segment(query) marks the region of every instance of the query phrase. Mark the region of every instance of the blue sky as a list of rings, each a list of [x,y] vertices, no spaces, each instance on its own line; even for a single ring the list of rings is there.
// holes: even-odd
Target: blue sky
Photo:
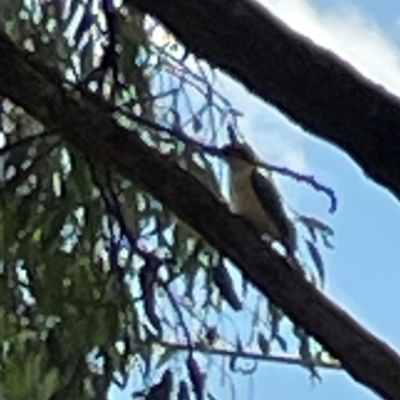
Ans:
[[[240,86],[230,82],[223,86],[233,97],[241,100],[236,106],[246,113],[242,125],[243,133],[264,159],[312,174],[319,180],[334,188],[339,200],[339,211],[333,216],[328,215],[326,199],[306,188],[283,178],[279,181],[288,203],[303,212],[314,214],[328,222],[335,230],[335,251],[324,254],[328,279],[326,293],[334,301],[349,312],[368,329],[395,348],[400,350],[400,311],[398,305],[400,282],[400,243],[400,205],[389,192],[369,180],[355,163],[345,154],[332,146],[312,137],[289,122],[270,107],[255,99],[249,94],[243,95]],[[339,54],[370,78],[394,93],[400,94],[400,3],[395,1],[315,0],[311,2],[296,0],[260,0],[292,27]],[[253,394],[247,398],[247,376],[239,386],[238,398],[262,399],[266,397],[277,399],[285,398],[330,400],[341,398],[360,400],[378,398],[374,394],[355,382],[343,372],[322,371],[323,383],[312,386],[305,372],[298,368],[280,365],[264,364],[253,377]]]

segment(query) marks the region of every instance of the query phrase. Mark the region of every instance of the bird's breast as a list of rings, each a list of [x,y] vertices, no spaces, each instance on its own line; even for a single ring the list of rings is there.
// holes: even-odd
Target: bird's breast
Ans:
[[[255,226],[261,235],[266,234],[277,239],[280,235],[278,229],[261,204],[253,188],[252,183],[251,176],[253,169],[249,168],[242,171],[231,174],[230,191],[231,197],[232,211],[237,214],[242,216]]]

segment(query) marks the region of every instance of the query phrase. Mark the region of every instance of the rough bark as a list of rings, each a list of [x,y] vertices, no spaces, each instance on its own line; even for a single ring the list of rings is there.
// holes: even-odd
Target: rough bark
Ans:
[[[187,48],[244,84],[249,90],[276,107],[309,132],[342,148],[360,165],[368,176],[391,191],[400,200],[400,171],[398,157],[400,146],[400,110],[397,98],[361,76],[349,65],[342,61],[331,52],[314,45],[312,41],[292,31],[253,0],[127,0],[133,5],[153,15],[172,31]]]
[[[305,280],[301,274],[289,266],[284,259],[268,249],[242,219],[231,214],[224,203],[219,200],[199,181],[155,150],[150,148],[139,139],[139,135],[120,127],[109,114],[73,89],[64,89],[58,74],[15,47],[8,37],[0,33],[0,95],[7,97],[38,119],[49,129],[58,130],[65,140],[100,163],[112,165],[122,174],[141,186],[168,207],[235,263],[258,289],[283,309],[290,318],[312,335],[336,357],[341,361],[345,369],[356,379],[387,399],[400,400],[400,357],[388,346],[368,332],[345,312],[335,305]]]

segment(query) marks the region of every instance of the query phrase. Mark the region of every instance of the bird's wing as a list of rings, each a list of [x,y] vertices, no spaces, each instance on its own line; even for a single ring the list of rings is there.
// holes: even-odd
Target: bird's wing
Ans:
[[[251,182],[254,191],[266,213],[267,217],[271,218],[281,235],[281,239],[283,243],[288,249],[293,250],[291,249],[294,245],[293,231],[293,227],[286,214],[280,199],[280,196],[273,182],[263,175],[258,171],[255,168],[251,175]]]

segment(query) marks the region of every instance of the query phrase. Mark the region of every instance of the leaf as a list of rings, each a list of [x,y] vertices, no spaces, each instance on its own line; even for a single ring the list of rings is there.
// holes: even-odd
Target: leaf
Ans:
[[[40,386],[40,398],[45,399],[50,399],[53,394],[56,393],[58,386],[60,382],[59,370],[55,368],[51,368],[46,374],[44,378],[42,378]]]
[[[205,334],[205,339],[206,337],[207,342],[211,347],[219,337],[217,327],[213,326],[214,327],[208,327]]]
[[[86,336],[89,340],[95,346],[99,346],[104,345],[113,341],[117,339],[118,335],[118,308],[114,306],[110,305],[107,307],[98,308],[94,314],[93,318],[94,320],[93,324],[88,324]]]
[[[236,352],[237,354],[231,356],[229,362],[229,369],[233,372],[237,372],[236,363],[238,359],[238,355],[242,354],[243,352],[243,346],[241,341],[239,337],[237,337],[236,342]]]
[[[229,368],[231,372],[236,372],[237,368],[236,370],[236,363],[238,359],[239,358],[235,355],[231,355],[229,361]]]
[[[280,335],[278,334],[276,334],[274,338],[278,343],[281,348],[284,352],[287,352],[287,348],[288,349],[286,340]]]
[[[187,366],[191,383],[197,400],[203,400],[204,398],[204,377],[202,373],[201,373],[198,365],[196,361],[191,354],[187,359]]]
[[[234,288],[232,279],[222,261],[212,268],[211,272],[214,282],[219,290],[221,295],[234,310],[238,311],[242,309],[242,304],[238,297],[238,296]]]
[[[275,306],[271,303],[268,303],[268,316],[270,324],[271,334],[271,338],[275,338],[279,333],[279,327],[280,322],[282,319],[282,312]]]
[[[142,348],[141,355],[144,365],[144,378],[147,379],[149,378],[152,371],[153,371],[152,364],[152,357],[153,355],[151,346],[147,344],[145,344]],[[150,339],[154,336],[151,331],[146,327],[148,326],[144,326],[144,330],[146,333],[146,341]]]
[[[54,9],[55,18],[58,24],[62,27],[63,20],[64,4],[65,3],[64,0],[53,0],[52,2]]]
[[[334,249],[334,247],[332,243],[330,243],[330,242],[327,235],[323,234],[322,237],[323,242],[326,248],[333,249]]]
[[[147,317],[153,326],[157,331],[160,335],[162,332],[162,327],[161,320],[157,314],[156,312],[155,305],[155,295],[154,291],[148,290],[144,293],[144,309]]]
[[[42,237],[43,244],[46,249],[50,250],[51,245],[56,245],[59,243],[60,235],[62,229],[65,223],[66,217],[67,219],[67,214],[70,210],[70,199],[65,198],[63,202],[59,206],[59,208],[49,214],[50,218],[43,224]]]
[[[137,20],[137,18],[132,18],[132,14],[128,14],[128,16],[126,17],[121,16],[119,20],[119,31],[122,36],[126,39],[130,46],[134,48],[135,55],[140,46],[146,42],[146,37],[145,32],[142,26],[142,21]]]
[[[297,219],[308,229],[308,230],[314,242],[315,241],[317,240],[317,233],[318,233],[322,236],[332,236],[335,234],[334,233],[333,229],[326,224],[322,222],[314,217],[310,217],[302,215]]]
[[[194,300],[194,291],[196,287],[195,285],[196,277],[200,269],[199,264],[200,264],[199,259],[200,254],[203,248],[203,241],[199,239],[195,241],[193,251],[189,255],[184,261],[182,265],[181,270],[184,274],[186,283],[185,284],[185,296],[192,301]]]
[[[270,349],[269,342],[261,332],[259,332],[257,336],[257,340],[258,346],[263,355],[268,355],[270,351]]]
[[[330,226],[314,217],[301,216],[299,220],[308,226],[319,231],[329,235],[334,235],[334,231],[333,230]]]
[[[248,293],[249,285],[250,287],[249,281],[246,277],[244,273],[241,270],[242,287],[242,297],[245,299]]]
[[[148,261],[141,269],[139,275],[139,282],[142,293],[144,309],[147,317],[153,326],[157,331],[160,335],[162,332],[162,327],[161,320],[158,316],[156,312],[156,298],[155,293],[156,287],[155,283],[156,275],[156,270],[157,266],[153,265]]]
[[[316,368],[315,362],[313,358],[311,353],[309,339],[307,335],[299,328],[297,335],[300,341],[299,348],[299,354],[301,358],[303,365],[310,371],[311,377],[320,381],[321,378]]]
[[[174,228],[173,233],[172,247],[171,250],[173,256],[177,258],[183,254],[187,254],[188,250],[188,245],[189,233],[188,229],[181,224],[177,223]]]
[[[318,250],[315,245],[311,242],[307,240],[306,241],[307,247],[310,255],[312,259],[318,273],[320,279],[323,285],[325,281],[325,273],[323,260]]]
[[[177,400],[190,400],[189,388],[188,387],[185,381],[180,381],[179,386],[179,388],[177,396]]]
[[[146,400],[167,400],[171,398],[171,396],[173,385],[173,375],[169,369],[164,372],[164,373],[159,383],[151,387],[146,396]]]
[[[169,361],[176,355],[177,351],[177,350],[172,347],[167,347],[159,358],[155,366],[156,369],[158,369],[168,362]]]
[[[93,69],[94,55],[94,50],[95,44],[93,38],[90,36],[88,41],[86,42],[81,51],[80,56],[80,64],[83,77],[90,73]]]
[[[194,133],[198,133],[202,128],[202,124],[201,120],[198,116],[194,115],[192,119],[192,126]]]
[[[84,34],[90,29],[94,21],[94,19],[93,15],[90,10],[89,7],[85,7],[85,11],[76,30],[73,38],[76,45],[79,45],[82,39]]]

